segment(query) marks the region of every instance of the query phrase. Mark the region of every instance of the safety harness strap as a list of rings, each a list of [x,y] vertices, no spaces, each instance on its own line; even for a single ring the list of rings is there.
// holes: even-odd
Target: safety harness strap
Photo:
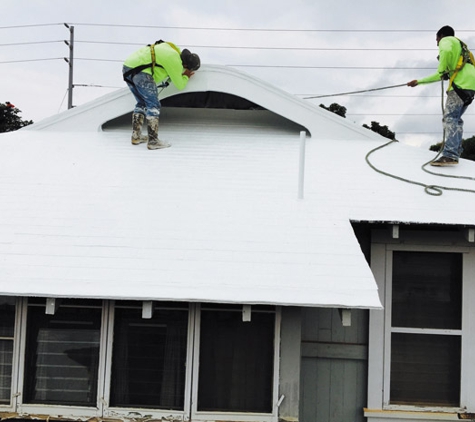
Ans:
[[[151,63],[152,75],[154,74],[154,70],[156,65],[155,49],[154,48],[156,44],[155,42],[154,44],[150,45],[151,58],[152,62]]]
[[[151,67],[152,73],[152,77],[156,66],[163,68],[164,67],[156,62],[155,49],[155,45],[160,44],[164,42],[163,40],[159,40],[152,44],[149,44],[151,57],[151,63],[146,64],[138,66],[129,70],[123,74],[123,80],[132,84],[133,84],[132,80],[135,75],[144,70]],[[167,43],[170,44],[172,43]]]
[[[473,54],[470,51],[467,46],[463,41],[459,40],[462,50],[455,69],[449,80],[447,91],[449,91],[456,77],[459,72],[464,66],[467,63],[471,63],[469,64],[475,65],[475,62]]]

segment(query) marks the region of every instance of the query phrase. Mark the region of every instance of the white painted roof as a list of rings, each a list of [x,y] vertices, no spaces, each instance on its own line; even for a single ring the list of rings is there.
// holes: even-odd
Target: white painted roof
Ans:
[[[366,152],[388,141],[342,118],[289,95],[243,73],[221,67],[205,67],[195,74],[186,91],[217,91],[240,95],[274,112],[197,109],[163,109],[159,135],[173,144],[168,150],[148,151],[145,145],[130,145],[130,125],[119,122],[106,131],[96,131],[104,122],[132,111],[133,100],[126,89],[16,132],[0,135],[0,295],[192,301],[306,306],[380,308],[376,284],[351,228],[350,221],[380,221],[474,225],[475,194],[449,191],[438,197],[427,195],[420,186],[403,183],[375,173],[365,162]],[[424,182],[473,188],[468,181],[443,180],[420,171],[420,165],[434,156],[432,152],[393,143],[371,156],[375,165],[405,177]],[[304,199],[297,199],[299,166],[299,132],[303,125],[313,136],[307,138]],[[458,168],[442,171],[465,175],[475,174],[475,162],[462,161]],[[167,87],[167,96],[177,93]]]

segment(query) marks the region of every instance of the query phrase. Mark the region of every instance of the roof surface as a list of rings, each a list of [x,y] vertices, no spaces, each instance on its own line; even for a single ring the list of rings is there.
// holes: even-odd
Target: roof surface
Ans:
[[[386,221],[406,223],[474,225],[475,194],[449,191],[440,196],[427,195],[422,187],[392,179],[373,171],[365,161],[366,153],[388,141],[327,111],[312,106],[239,72],[211,67],[209,72],[205,69],[187,91],[247,92],[246,98],[272,111],[248,111],[176,108],[162,109],[160,136],[173,144],[168,150],[148,151],[145,145],[130,145],[130,126],[119,119],[99,133],[96,126],[132,110],[133,101],[126,89],[33,126],[0,136],[0,294],[150,300],[167,300],[308,306],[380,308],[376,284],[353,232],[350,221]],[[472,182],[438,177],[421,171],[420,166],[434,156],[432,152],[395,143],[375,152],[370,158],[375,165],[405,178],[428,183],[473,189]],[[313,135],[306,140],[304,191],[303,199],[298,198],[300,131],[304,128]],[[445,173],[469,176],[475,173],[475,163],[462,160],[458,168],[440,170]]]

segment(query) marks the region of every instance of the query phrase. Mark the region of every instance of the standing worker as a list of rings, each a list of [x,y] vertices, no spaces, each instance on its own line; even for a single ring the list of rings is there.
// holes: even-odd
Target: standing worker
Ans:
[[[462,116],[473,100],[475,93],[475,70],[473,57],[465,44],[455,36],[454,28],[445,25],[436,33],[436,41],[439,48],[439,64],[437,73],[421,79],[408,82],[407,86],[414,87],[420,84],[435,82],[444,79],[449,80],[446,103],[444,111],[443,122],[446,138],[441,157],[429,164],[436,166],[445,166],[456,165],[462,152],[463,121]]]
[[[168,87],[168,78],[180,90],[185,88],[190,78],[200,66],[200,57],[186,49],[182,51],[172,43],[161,41],[155,43],[141,48],[129,56],[124,62],[123,71],[124,79],[135,98],[137,102],[133,112],[132,121],[132,144],[136,145],[148,141],[147,147],[151,150],[170,147],[168,143],[161,141],[158,137],[158,130],[160,110],[161,106],[158,97],[157,83]],[[146,118],[148,137],[142,136],[141,129]]]

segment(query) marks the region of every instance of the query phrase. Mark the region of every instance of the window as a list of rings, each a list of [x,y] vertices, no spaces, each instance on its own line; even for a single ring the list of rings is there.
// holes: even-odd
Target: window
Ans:
[[[185,379],[188,321],[188,305],[180,307],[176,305],[163,306],[155,308],[152,318],[148,319],[142,318],[142,308],[133,305],[125,306],[119,303],[115,310],[115,316],[110,404],[114,407],[159,408],[178,410],[184,410]]]
[[[95,305],[85,306],[86,300],[80,306],[71,301],[64,300],[53,315],[45,314],[45,306],[37,303],[31,303],[28,307],[28,315],[24,383],[24,403],[43,404],[70,404],[85,406],[96,406],[97,400],[97,394],[101,317],[102,310],[101,302]]]
[[[8,407],[9,412],[77,419],[94,417],[117,419],[133,416],[141,418],[206,421],[215,420],[255,420],[271,422],[277,419],[276,407],[280,311],[271,306],[252,306],[251,313],[239,306],[162,302],[75,300],[34,298],[20,299],[16,309],[13,300],[0,297],[0,406]]]
[[[409,252],[395,251],[393,257],[391,320],[391,359],[390,382],[390,403],[438,406],[460,406],[462,295],[462,253]]]
[[[433,412],[439,412],[443,421],[456,417],[458,413],[475,413],[475,397],[473,383],[475,375],[475,288],[475,247],[456,232],[406,231],[402,240],[393,239],[388,232],[374,230],[371,257],[371,266],[378,285],[384,310],[370,310],[368,372],[368,402],[365,414],[369,422],[382,422],[388,419],[421,419],[432,420]],[[412,412],[422,413],[415,417]]]
[[[7,297],[0,297],[0,405],[6,405],[10,404],[12,380],[13,349],[14,341],[15,309],[15,299]]]
[[[241,412],[272,413],[272,401],[274,354],[274,335],[275,313],[253,311],[251,321],[243,322],[242,313],[237,309],[215,309],[204,306],[201,311],[201,326],[198,401],[198,411],[225,412]]]

